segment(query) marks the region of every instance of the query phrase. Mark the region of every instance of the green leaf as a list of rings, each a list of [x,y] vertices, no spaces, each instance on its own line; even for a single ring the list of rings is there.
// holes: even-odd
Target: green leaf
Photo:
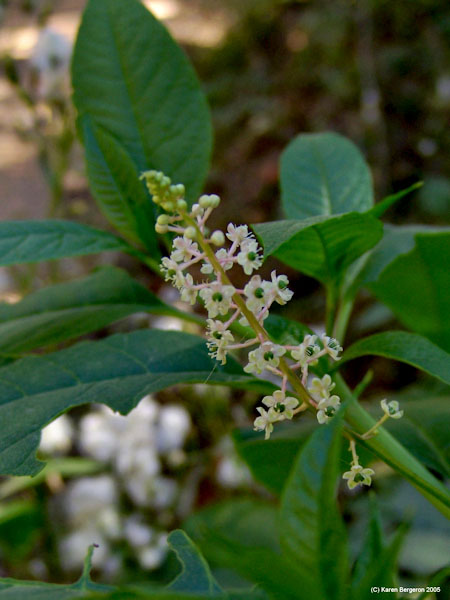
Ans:
[[[435,574],[427,584],[426,588],[440,587],[443,588],[444,586],[443,594],[446,590],[450,591],[450,567],[446,567]],[[416,600],[424,600],[427,598],[431,598],[430,592],[425,591],[418,596]]]
[[[373,206],[373,194],[371,174],[358,148],[349,140],[335,133],[328,132],[319,134],[302,134],[293,139],[282,154],[280,180],[281,184],[282,202],[285,213],[290,219],[301,219],[321,215],[333,215],[352,211],[365,212]]]
[[[382,216],[391,206],[407,195],[418,189],[422,187],[424,182],[419,181],[405,189],[385,197],[382,201],[378,203],[370,209],[369,213],[378,218]]]
[[[352,586],[356,586],[376,561],[383,550],[383,536],[380,515],[375,495],[372,491],[369,496],[370,506],[370,512],[368,526],[363,545],[360,551],[354,568],[352,580]]]
[[[383,224],[383,237],[375,247],[365,257],[356,281],[358,287],[376,282],[386,267],[402,254],[406,254],[414,248],[416,234],[421,233],[431,233],[443,231],[443,228],[421,225],[396,226],[389,224]]]
[[[40,430],[57,416],[71,407],[92,402],[102,402],[123,413],[129,412],[145,395],[179,383],[207,383],[224,384],[257,390],[266,389],[266,383],[245,374],[240,366],[231,358],[224,367],[219,365],[208,356],[205,340],[196,336],[174,331],[142,330],[127,334],[118,334],[100,341],[79,343],[68,349],[46,355],[27,357],[0,369],[0,420],[4,431],[0,443],[0,474],[33,475],[41,469],[43,464],[35,459],[35,451],[39,443]]]
[[[182,571],[177,577],[168,587],[170,591],[207,594],[208,597],[212,597],[223,596],[223,591],[217,583],[212,575],[207,563],[199,550],[183,530],[176,530],[171,532],[168,538],[168,543],[171,548],[176,554],[178,559],[182,565]]]
[[[280,529],[281,543],[284,550],[315,585],[317,592],[317,598],[335,599],[344,598],[348,559],[345,529],[336,505],[336,481],[341,469],[340,460],[341,437],[343,425],[342,419],[338,414],[329,424],[319,427],[300,451],[296,462],[291,472],[282,497],[280,517]]]
[[[160,301],[156,296],[134,280],[124,271],[114,267],[104,267],[86,278],[50,286],[31,294],[16,304],[0,304],[0,352],[9,355],[23,353],[77,337],[102,328],[118,320],[137,312],[183,316],[183,314]]]
[[[304,444],[314,428],[313,420],[301,421],[294,427],[278,428],[268,441],[261,439],[261,435],[251,430],[236,430],[233,434],[234,442],[239,455],[246,463],[250,469],[254,478],[279,496],[282,491],[299,450]]]
[[[305,335],[313,333],[311,329],[302,323],[274,314],[270,314],[264,322],[264,327],[268,333],[272,341],[278,344],[287,345],[293,345],[301,343]]]
[[[442,474],[444,478],[450,478],[450,448],[448,442],[448,432],[450,424],[450,406],[449,397],[427,397],[421,400],[407,400],[407,396],[400,404],[405,413],[400,420],[390,420],[383,425],[393,435],[415,456],[424,464],[435,471]]]
[[[107,232],[73,222],[58,220],[44,220],[40,221],[8,221],[0,223],[0,266],[25,263],[30,263],[98,253],[104,251],[130,251],[129,246],[121,239]]]
[[[427,339],[419,335],[401,331],[390,331],[373,335],[362,339],[356,342],[345,351],[338,366],[350,360],[367,355],[381,356],[392,360],[396,360],[413,366],[423,371],[445,383],[450,385],[450,355]]]
[[[91,562],[94,545],[89,548],[85,561],[83,572],[80,578],[76,583],[69,585],[63,585],[32,581],[21,581],[8,578],[0,579],[0,600],[69,600],[73,598],[84,598],[91,592],[95,593],[98,592],[98,597],[103,598],[104,594],[112,590],[111,586],[93,583],[90,578]]]
[[[334,217],[314,217],[300,221],[282,221],[265,223],[252,226],[256,234],[261,240],[264,247],[265,256],[273,255],[286,264],[300,271],[325,283],[337,282],[341,277],[345,269],[360,256],[375,245],[382,238],[382,224],[376,219],[368,215],[354,212]]]
[[[397,531],[391,543],[381,552],[377,555],[376,559],[369,567],[364,576],[356,586],[352,590],[352,596],[353,600],[370,600],[374,595],[371,589],[374,585],[379,588],[386,587],[392,587],[392,583],[396,578],[397,564],[398,556],[406,534],[408,526],[403,524]],[[383,592],[382,588],[376,596],[387,600],[393,597],[391,592]]]
[[[191,537],[195,540],[210,563],[220,567],[223,559],[220,549],[216,546],[212,537],[216,535],[243,546],[267,548],[279,552],[279,547],[277,525],[277,511],[275,505],[259,500],[247,498],[235,498],[213,504],[199,510],[189,517],[184,524],[184,528]]]
[[[312,591],[302,573],[297,571],[297,565],[279,553],[277,510],[272,504],[252,499],[232,499],[207,507],[190,516],[184,526],[196,541],[211,564],[222,569],[226,567],[259,585],[268,592],[270,598],[288,600],[302,600],[311,596]]]
[[[413,250],[406,255],[400,256],[385,269],[372,288],[377,298],[387,305],[404,325],[413,330],[424,335],[449,352],[450,349],[450,231],[431,234],[419,234],[415,236],[416,244]]]
[[[129,157],[124,171],[134,164],[136,176],[142,171],[150,168],[164,171],[176,183],[185,183],[188,200],[192,202],[199,195],[208,169],[212,138],[209,110],[195,74],[186,56],[161,23],[136,0],[90,0],[84,13],[75,48],[72,69],[75,104],[80,115],[89,115],[96,126],[100,126],[118,142]],[[96,185],[91,173],[91,181]]]
[[[88,115],[84,115],[80,121],[86,153],[86,159],[87,171],[91,189],[97,203],[104,215],[117,230],[126,238],[135,243],[146,246],[155,261],[159,256],[154,226],[155,213],[144,185],[139,179],[137,169],[131,158],[119,141],[99,126],[94,125]]]

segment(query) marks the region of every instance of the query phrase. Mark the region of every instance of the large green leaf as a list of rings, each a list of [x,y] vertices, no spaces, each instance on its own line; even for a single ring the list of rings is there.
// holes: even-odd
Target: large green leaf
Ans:
[[[33,475],[43,467],[43,463],[37,461],[34,455],[39,442],[40,430],[57,416],[71,407],[92,402],[103,402],[115,410],[126,413],[133,408],[144,395],[160,390],[178,383],[217,383],[262,390],[266,389],[264,382],[246,375],[238,364],[230,358],[226,366],[220,366],[208,356],[206,345],[203,338],[175,331],[143,330],[128,334],[118,334],[100,341],[79,343],[68,349],[42,356],[26,357],[0,369],[0,415],[3,431],[0,443],[0,474]]]
[[[375,218],[369,215],[354,212],[332,217],[321,216],[300,220],[281,221],[265,223],[252,226],[264,246],[265,256],[273,255],[290,266],[325,283],[337,282],[346,268],[360,256],[375,245],[382,238],[382,224]]]
[[[47,287],[31,294],[16,304],[0,304],[0,352],[11,355],[25,352],[74,338],[102,328],[118,320],[137,312],[145,312],[185,317],[184,314],[160,301],[157,297],[133,279],[124,271],[114,267],[104,267],[91,275],[82,279]]]
[[[354,274],[354,280],[351,285],[355,288],[370,284],[376,282],[386,267],[394,261],[399,256],[407,253],[413,249],[415,244],[415,236],[419,233],[432,233],[446,231],[442,228],[423,225],[415,225],[397,226],[389,224],[383,224],[383,237],[374,248],[361,258],[361,262],[358,266],[358,272]]]
[[[321,215],[332,215],[354,211],[363,212],[371,208],[373,204],[372,179],[367,165],[358,149],[352,142],[337,134],[328,132],[319,134],[302,134],[293,139],[283,153],[281,160],[281,173],[280,177],[283,208],[288,218],[299,219]]]
[[[364,540],[353,569],[352,578],[352,586],[356,587],[361,580],[374,563],[377,561],[378,557],[383,550],[383,535],[380,515],[375,495],[372,491],[369,496],[370,502],[370,509],[367,530]]]
[[[122,240],[107,232],[73,222],[60,220],[24,221],[8,221],[0,223],[0,266],[25,263],[31,263],[68,257],[92,254],[104,251],[129,251],[128,245]]]
[[[391,309],[402,323],[411,329],[426,336],[446,350],[450,350],[450,231],[431,234],[419,234],[415,236],[416,244],[413,250],[406,254],[399,257],[385,268],[378,280],[372,286],[375,295]]]
[[[284,550],[315,585],[317,592],[316,598],[324,598],[328,600],[344,598],[348,561],[346,532],[336,504],[336,481],[341,469],[340,460],[341,437],[343,424],[341,416],[336,416],[329,424],[319,427],[300,451],[283,493],[280,517],[280,533],[282,546]]]
[[[219,536],[240,545],[251,547],[262,547],[279,552],[279,546],[277,526],[277,509],[273,504],[259,500],[248,498],[234,498],[210,505],[196,512],[188,518],[183,527],[191,537],[198,543],[207,559],[216,566],[220,566],[223,558],[221,551],[214,543],[213,536]]]
[[[401,403],[401,407],[404,411],[403,417],[399,420],[390,420],[383,425],[394,436],[417,458],[428,467],[439,473],[445,478],[450,478],[450,448],[448,442],[448,433],[450,422],[450,402],[448,396],[436,397],[427,397],[417,400],[408,400],[406,394]],[[380,416],[380,410],[376,416]]]
[[[70,600],[73,598],[84,598],[92,593],[96,597],[102,598],[108,592],[113,589],[111,586],[94,583],[90,577],[91,561],[94,548],[92,545],[88,550],[87,555],[85,559],[83,572],[80,578],[76,583],[69,585],[52,584],[34,581],[23,581],[7,578],[0,579],[0,600]]]
[[[209,567],[199,550],[183,530],[176,530],[171,532],[168,538],[168,544],[176,554],[178,559],[182,565],[182,571],[177,577],[167,588],[171,591],[193,593],[201,593],[206,594],[211,597],[223,596],[223,591],[217,583],[212,575]]]
[[[85,11],[75,47],[72,72],[75,104],[81,116],[87,114],[117,141],[129,157],[125,171],[133,164],[136,175],[148,168],[163,170],[176,183],[185,183],[188,198],[191,202],[199,195],[208,168],[211,145],[211,127],[208,107],[195,74],[186,56],[161,23],[136,0],[90,0]],[[91,182],[97,194],[102,193],[90,172]],[[111,198],[108,194],[105,200],[111,208]]]
[[[386,600],[398,597],[385,589],[393,586],[397,569],[397,559],[407,530],[407,526],[401,526],[397,531],[389,545],[385,548],[376,556],[376,560],[369,565],[363,577],[352,590],[351,598],[354,600],[370,600],[374,595],[372,589],[373,585],[379,589],[377,596]]]
[[[239,454],[249,467],[255,479],[263,484],[274,493],[281,494],[288,476],[299,450],[303,445],[315,427],[313,420],[302,420],[294,425],[277,429],[269,440],[262,440],[260,435],[253,431],[243,430],[236,430],[233,435],[236,448]]]
[[[406,363],[424,371],[450,386],[450,354],[420,335],[401,331],[390,331],[373,335],[362,339],[356,342],[345,351],[338,366],[347,361],[366,355],[373,355],[380,356]]]
[[[100,208],[107,219],[127,238],[136,243],[145,245],[155,260],[159,254],[156,241],[154,226],[154,211],[143,182],[138,178],[135,164],[122,145],[115,138],[102,128],[94,125],[87,114],[80,121],[86,153],[87,171],[93,194]]]
[[[313,589],[302,573],[297,570],[297,565],[287,557],[281,556],[279,547],[276,506],[260,500],[248,499],[232,499],[208,507],[197,512],[188,519],[184,526],[187,531],[198,543],[209,562],[219,568],[227,567],[243,576],[248,580],[258,584],[268,593],[270,598],[288,600],[301,600],[312,597]]]

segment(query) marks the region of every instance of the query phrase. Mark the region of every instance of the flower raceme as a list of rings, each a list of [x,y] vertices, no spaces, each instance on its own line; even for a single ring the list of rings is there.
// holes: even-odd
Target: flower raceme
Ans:
[[[284,345],[273,343],[264,327],[264,320],[268,317],[271,306],[275,303],[285,305],[293,296],[287,277],[272,271],[270,280],[264,280],[255,273],[263,263],[262,251],[255,237],[246,225],[228,224],[226,232],[217,230],[210,234],[205,223],[221,201],[217,195],[202,195],[190,210],[184,198],[184,185],[172,185],[170,178],[158,171],[145,171],[142,176],[155,203],[165,212],[159,215],[155,228],[158,233],[175,233],[170,256],[163,258],[160,267],[165,279],[179,290],[183,301],[193,304],[200,298],[208,314],[206,335],[209,354],[222,364],[226,363],[228,351],[249,348],[248,361],[244,368],[245,372],[260,375],[264,370],[281,379],[280,389],[262,399],[263,406],[256,408],[259,415],[254,422],[255,430],[264,431],[266,440],[270,437],[276,422],[292,419],[295,414],[304,410],[309,403],[315,410],[319,424],[327,424],[340,408],[340,397],[331,393],[335,385],[328,374],[311,379],[309,371],[324,355],[337,362],[342,348],[337,340],[326,335],[307,334],[297,345]],[[360,485],[370,485],[373,471],[360,466],[353,446],[353,458],[351,470],[343,474],[350,488]],[[403,413],[398,410],[398,403],[383,401],[381,406],[385,414],[380,421],[361,438],[376,433],[376,428],[389,417],[400,418]],[[242,289],[236,288],[229,279],[228,271],[239,266],[250,279]],[[236,340],[232,330],[235,320],[252,331],[247,340]],[[287,395],[288,381],[292,384],[297,393],[291,396]],[[191,269],[200,273],[201,280],[195,281]],[[304,402],[298,401],[297,394]]]
[[[270,435],[274,423],[288,419],[301,410],[299,400],[293,396],[285,396],[289,376],[280,369],[280,360],[287,360],[291,372],[300,371],[302,386],[310,392],[310,404],[317,408],[318,423],[327,423],[340,406],[339,396],[329,394],[334,386],[329,375],[316,379],[307,387],[309,367],[315,365],[320,357],[327,355],[334,360],[339,360],[338,354],[342,349],[337,341],[327,336],[307,335],[298,345],[283,345],[272,343],[263,326],[273,304],[285,305],[293,296],[287,276],[272,271],[270,280],[264,280],[255,273],[263,263],[262,252],[255,237],[246,225],[228,224],[226,232],[218,231],[207,234],[206,221],[221,201],[217,195],[204,195],[188,210],[182,185],[173,185],[168,177],[158,171],[146,171],[142,176],[155,203],[165,212],[157,218],[156,231],[160,233],[174,232],[171,255],[162,259],[161,270],[166,281],[171,282],[180,292],[182,300],[194,305],[199,298],[208,312],[207,329],[207,347],[212,357],[225,365],[228,351],[249,348],[248,361],[244,368],[247,373],[260,374],[267,371],[281,378],[281,388],[262,400],[264,407],[258,407],[259,416],[254,421],[254,429],[264,431],[267,439]],[[236,288],[226,274],[235,266],[242,269],[249,279],[243,289]],[[254,335],[243,341],[237,341],[230,328],[237,319],[241,325],[251,327]],[[201,281],[195,281],[190,269],[197,268],[204,277]]]

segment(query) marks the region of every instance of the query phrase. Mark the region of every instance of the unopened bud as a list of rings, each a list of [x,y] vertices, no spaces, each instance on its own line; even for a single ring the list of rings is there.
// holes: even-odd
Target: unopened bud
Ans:
[[[216,208],[219,206],[220,202],[220,198],[218,195],[214,194],[213,194],[209,196],[210,201],[210,205],[212,208]]]
[[[215,245],[216,246],[223,246],[225,242],[225,238],[223,232],[219,230],[217,230],[211,235],[210,239],[211,243]]]
[[[160,214],[157,219],[157,223],[160,225],[169,225],[171,221],[170,216],[166,214]]]
[[[159,234],[163,234],[168,232],[168,226],[166,225],[162,225],[158,223],[156,223],[155,227],[155,231]]]
[[[187,208],[187,202],[183,199],[178,199],[177,202],[177,208],[179,212],[185,212]]]
[[[202,195],[199,199],[199,203],[202,208],[206,209],[210,207],[211,206],[210,197],[209,195]]]
[[[192,240],[196,239],[197,235],[197,232],[195,228],[196,227],[190,226],[185,229],[184,236],[185,237]]]

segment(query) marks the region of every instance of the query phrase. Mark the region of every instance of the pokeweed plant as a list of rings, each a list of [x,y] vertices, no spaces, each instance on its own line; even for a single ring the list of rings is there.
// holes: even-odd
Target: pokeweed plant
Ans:
[[[44,466],[35,456],[42,428],[62,413],[77,405],[100,402],[127,414],[145,395],[181,383],[205,382],[252,390],[264,396],[253,418],[257,439],[236,438],[237,447],[256,477],[281,497],[279,507],[250,501],[237,502],[214,514],[200,513],[187,520],[186,529],[213,561],[236,571],[258,586],[237,592],[220,588],[198,547],[183,531],[172,532],[168,540],[183,566],[180,575],[164,589],[133,587],[119,590],[94,584],[89,578],[90,554],[81,580],[69,587],[0,579],[0,595],[26,598],[45,593],[49,597],[206,598],[362,599],[371,596],[371,586],[395,585],[395,562],[405,531],[402,527],[388,545],[382,537],[376,505],[372,502],[369,530],[356,563],[351,565],[345,528],[336,503],[336,480],[342,476],[350,488],[370,485],[377,472],[358,458],[377,456],[413,484],[442,514],[450,515],[450,496],[443,482],[449,471],[442,426],[446,413],[429,415],[441,407],[423,402],[409,420],[407,403],[384,399],[376,419],[357,402],[369,380],[365,376],[355,390],[350,389],[339,371],[342,364],[364,355],[375,355],[406,363],[449,385],[450,359],[449,228],[384,225],[380,219],[386,209],[414,187],[374,203],[371,176],[363,157],[351,142],[334,133],[298,135],[288,146],[281,158],[281,198],[286,220],[254,225],[230,223],[225,231],[208,231],[207,220],[220,203],[219,196],[201,194],[211,151],[211,127],[207,103],[188,59],[162,26],[137,0],[89,0],[76,41],[72,74],[79,133],[86,151],[87,172],[94,199],[119,235],[62,220],[1,222],[0,227],[0,265],[28,263],[114,250],[126,252],[175,285],[186,303],[202,302],[208,317],[169,307],[122,270],[111,267],[80,280],[56,285],[29,295],[17,304],[0,307],[0,413],[3,425],[0,446],[0,473],[33,476]],[[269,256],[322,282],[326,292],[325,333],[318,335],[302,324],[269,314],[273,304],[285,305],[293,296],[287,277],[272,270],[270,281],[254,273]],[[347,329],[357,293],[366,286],[412,331],[390,331],[360,339],[342,353]],[[138,311],[171,315],[199,324],[204,336],[174,331],[142,330],[74,344],[62,350],[44,352],[59,342],[68,342]],[[317,427],[307,438],[299,433],[295,456],[288,460],[277,442],[276,429],[280,421],[307,419],[306,412],[314,413]],[[257,514],[268,531],[254,546],[242,545],[229,532],[250,523]],[[249,279],[242,288],[233,282],[233,270],[241,270]],[[161,246],[170,247],[170,255],[161,257]],[[342,455],[342,439],[351,451]]]

